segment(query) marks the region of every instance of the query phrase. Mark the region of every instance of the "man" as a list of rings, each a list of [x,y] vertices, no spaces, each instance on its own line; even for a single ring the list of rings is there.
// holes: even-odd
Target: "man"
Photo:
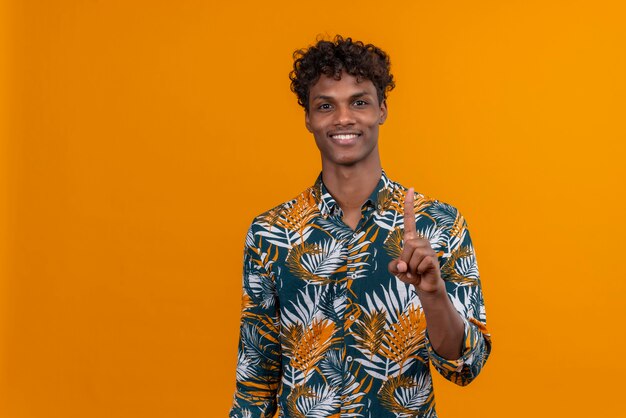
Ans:
[[[278,405],[281,417],[436,417],[429,363],[446,378],[460,385],[467,385],[478,375],[489,355],[491,344],[485,325],[485,311],[475,256],[466,222],[454,207],[414,192],[389,179],[382,169],[378,149],[379,128],[387,117],[386,94],[394,87],[388,56],[377,47],[337,36],[333,41],[321,41],[306,50],[296,51],[291,85],[305,111],[305,126],[313,135],[321,154],[322,172],[315,184],[293,199],[254,219],[245,241],[242,315],[237,373],[237,388],[230,417],[273,417]]]

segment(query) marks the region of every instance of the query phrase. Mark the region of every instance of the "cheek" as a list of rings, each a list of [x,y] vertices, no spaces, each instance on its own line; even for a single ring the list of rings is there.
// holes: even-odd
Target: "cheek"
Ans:
[[[375,126],[377,127],[379,126],[381,121],[384,121],[384,117],[379,113],[378,113],[374,115],[373,116],[371,120],[371,126]]]
[[[328,144],[323,141],[316,136],[315,137],[315,143],[316,147],[320,153],[324,155],[327,154],[328,150]]]
[[[379,125],[378,120],[375,120],[369,127],[369,129],[372,134],[377,136],[379,131]]]
[[[314,134],[317,138],[317,136],[321,137],[325,136],[325,134],[327,130],[326,123],[325,125],[324,121],[316,120],[315,122],[310,124],[309,126],[311,127],[310,132]]]

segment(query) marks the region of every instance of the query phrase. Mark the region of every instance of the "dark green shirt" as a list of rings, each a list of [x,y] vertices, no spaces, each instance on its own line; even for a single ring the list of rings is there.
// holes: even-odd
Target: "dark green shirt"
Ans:
[[[465,323],[464,345],[460,359],[447,360],[439,356],[430,345],[420,301],[413,286],[404,283],[388,272],[388,263],[399,256],[402,247],[404,199],[407,189],[388,179],[383,171],[380,182],[361,209],[362,216],[354,232],[342,220],[342,211],[325,187],[320,176],[314,185],[295,198],[255,218],[247,235],[244,256],[243,297],[235,398],[230,417],[273,417],[278,405],[280,417],[364,417],[369,418],[436,417],[430,364],[447,379],[460,385],[467,385],[479,374],[490,352],[491,344],[485,325],[486,317],[474,250],[465,220],[453,206],[415,194],[417,234],[428,240],[438,256],[442,275],[450,298]]]

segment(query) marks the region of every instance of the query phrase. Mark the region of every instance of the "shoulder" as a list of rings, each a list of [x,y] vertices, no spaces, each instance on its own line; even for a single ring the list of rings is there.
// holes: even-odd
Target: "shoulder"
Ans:
[[[296,196],[254,217],[250,228],[252,232],[262,229],[266,229],[283,225],[283,222],[280,222],[281,218],[283,220],[287,217],[291,217],[318,211],[314,187],[309,187]]]
[[[416,191],[414,195],[415,207],[415,211],[418,216],[425,216],[433,221],[438,227],[451,227],[462,224],[465,222],[463,217],[460,212],[455,206],[428,195]],[[392,197],[396,204],[403,204],[408,188],[397,182],[389,181],[389,189],[393,191]]]
[[[446,218],[452,215],[456,216],[459,212],[457,208],[451,204],[440,200],[434,197],[415,191],[414,196],[416,210],[421,209],[426,210],[432,214],[445,219]],[[404,200],[405,196],[409,189],[398,182],[390,181],[387,187],[391,190],[396,192],[393,195],[394,199],[399,200],[400,199]]]

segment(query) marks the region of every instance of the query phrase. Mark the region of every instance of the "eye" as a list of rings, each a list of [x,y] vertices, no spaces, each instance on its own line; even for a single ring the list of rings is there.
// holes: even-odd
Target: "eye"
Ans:
[[[318,106],[319,111],[320,110],[327,110],[331,109],[331,105],[328,103],[324,103]]]
[[[356,100],[354,103],[356,106],[361,107],[366,106],[368,103],[366,101],[362,100],[358,99],[360,100]]]

